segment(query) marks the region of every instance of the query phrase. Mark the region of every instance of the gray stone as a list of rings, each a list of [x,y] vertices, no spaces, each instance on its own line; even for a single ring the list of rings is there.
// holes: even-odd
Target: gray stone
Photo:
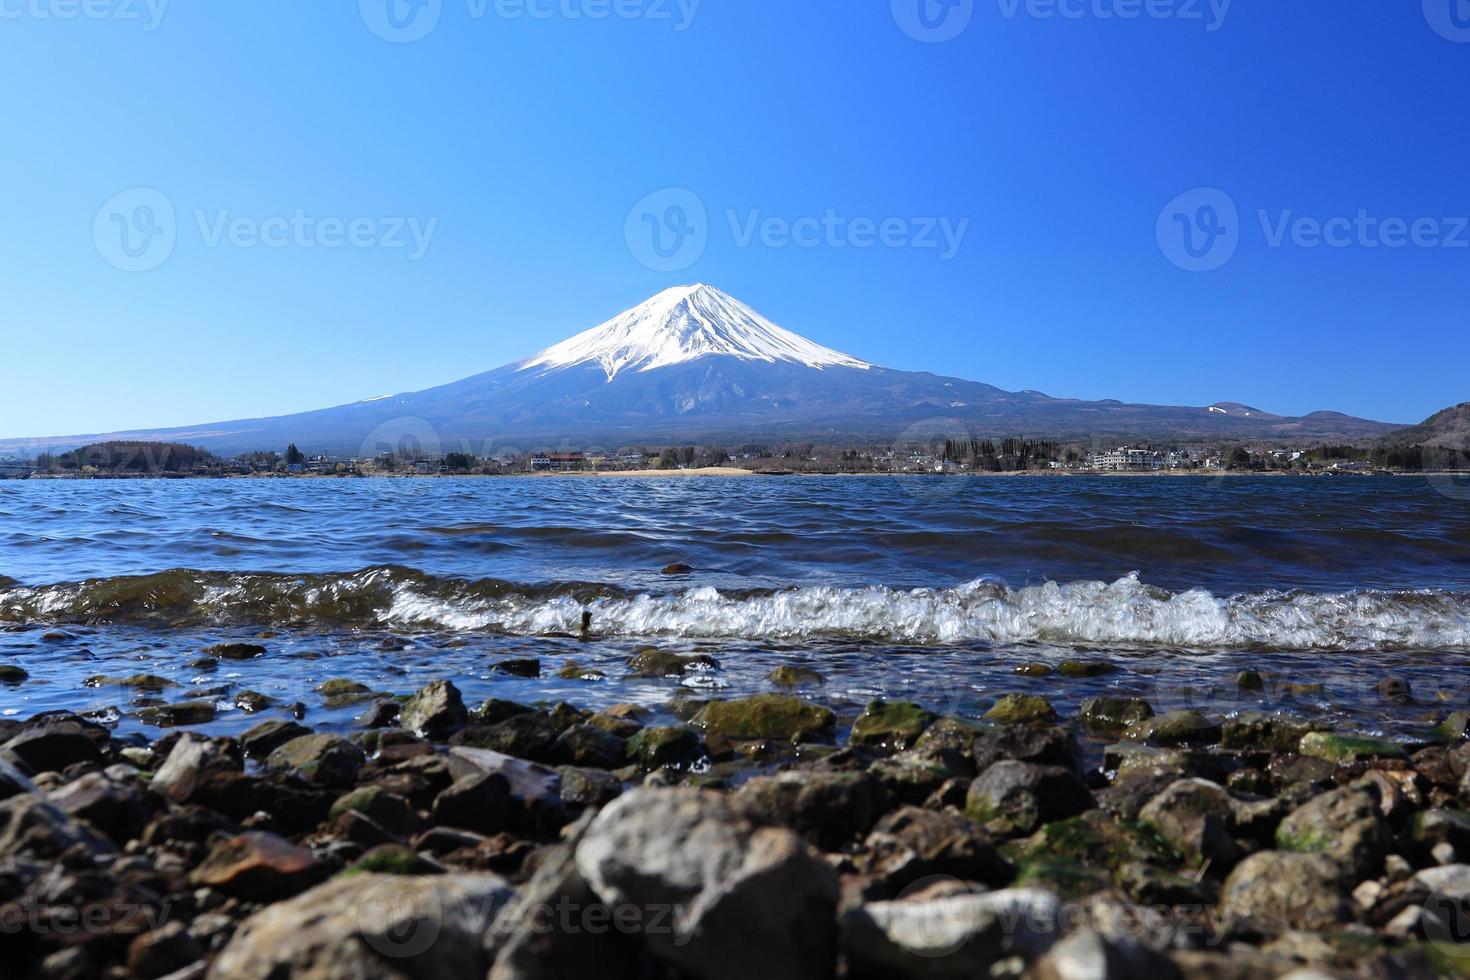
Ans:
[[[468,723],[469,714],[458,689],[450,681],[441,679],[428,684],[404,703],[399,716],[400,723],[403,728],[429,738],[443,739]]]
[[[966,802],[966,814],[990,832],[1003,835],[1029,834],[1043,824],[1073,816],[1093,807],[1093,797],[1077,776],[1067,769],[1014,761],[1004,761],[992,765],[971,783]]]
[[[1250,856],[1235,867],[1223,886],[1219,908],[1223,914],[1251,921],[1263,928],[1277,932],[1292,929],[1320,932],[1352,919],[1352,907],[1347,895],[1351,885],[1336,862],[1321,854],[1264,851]]]

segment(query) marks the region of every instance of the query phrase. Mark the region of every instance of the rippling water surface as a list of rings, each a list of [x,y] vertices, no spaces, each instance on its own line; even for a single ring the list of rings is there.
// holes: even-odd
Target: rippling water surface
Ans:
[[[348,676],[399,693],[435,676],[451,676],[472,696],[660,701],[710,690],[737,694],[766,687],[762,677],[777,663],[806,662],[828,677],[818,695],[839,705],[878,696],[918,698],[957,713],[979,713],[1000,692],[1033,689],[1063,706],[1102,689],[1144,694],[1165,705],[1206,702],[1223,710],[1259,707],[1339,715],[1360,727],[1411,731],[1450,706],[1463,707],[1470,673],[1470,492],[1421,479],[1143,478],[918,478],[584,479],[458,479],[0,482],[0,659],[30,671],[30,681],[0,689],[0,712],[89,706],[131,727],[154,701],[213,699],[222,730],[259,720],[234,705],[245,688],[348,724],[351,706],[326,706],[312,691],[322,679]],[[713,652],[721,667],[680,682],[626,679],[623,661],[638,642]],[[1104,659],[1120,669],[1085,681],[1015,675],[1019,662]],[[254,638],[269,650],[256,660],[195,667],[205,645]],[[495,673],[495,662],[510,655],[540,657],[547,678],[537,683]],[[1389,671],[1413,682],[1414,704],[1386,705],[1376,694],[1375,681]],[[1241,696],[1228,681],[1243,666],[1268,673],[1267,691]],[[175,686],[143,692],[105,682],[143,671]],[[606,677],[596,682],[550,677],[569,657]],[[583,612],[592,613],[592,637],[576,638]]]

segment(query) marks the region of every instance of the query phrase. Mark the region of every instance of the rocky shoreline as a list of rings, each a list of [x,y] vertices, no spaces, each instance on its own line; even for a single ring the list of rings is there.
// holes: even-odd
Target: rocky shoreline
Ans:
[[[1470,718],[1456,713],[1419,746],[1325,731],[1308,720],[1257,713],[1154,712],[1141,698],[1093,696],[1069,719],[1036,694],[1005,695],[979,720],[939,716],[914,703],[873,701],[849,727],[801,691],[811,672],[795,665],[772,672],[770,692],[731,700],[679,699],[677,725],[631,703],[597,710],[493,700],[471,707],[451,681],[435,681],[411,696],[368,702],[351,731],[316,731],[283,715],[229,738],[175,730],[153,741],[63,711],[0,723],[0,974],[37,980],[303,978],[784,977],[1421,977],[1470,975],[1470,843]],[[636,672],[674,675],[701,665],[648,647],[629,662]],[[1086,762],[1080,745],[1106,741],[1100,764]]]

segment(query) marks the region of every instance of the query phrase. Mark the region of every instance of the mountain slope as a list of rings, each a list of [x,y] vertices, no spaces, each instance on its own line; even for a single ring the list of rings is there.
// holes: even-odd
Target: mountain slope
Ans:
[[[296,415],[169,429],[0,442],[0,452],[66,448],[105,438],[159,439],[192,443],[224,453],[296,444],[305,451],[362,456],[414,444],[428,452],[459,450],[485,454],[507,448],[617,446],[660,442],[839,441],[1019,436],[1102,441],[1150,438],[1181,440],[1347,441],[1377,438],[1395,427],[1326,411],[1292,419],[1228,401],[1201,407],[1148,405],[1052,398],[1034,391],[1008,392],[987,384],[926,373],[890,370],[828,348],[777,326],[737,300],[707,285],[669,289],[621,315],[519,362],[446,385]]]
[[[1384,442],[1398,446],[1419,445],[1470,451],[1470,402],[1464,402],[1436,413],[1418,425],[1399,429],[1385,437]]]

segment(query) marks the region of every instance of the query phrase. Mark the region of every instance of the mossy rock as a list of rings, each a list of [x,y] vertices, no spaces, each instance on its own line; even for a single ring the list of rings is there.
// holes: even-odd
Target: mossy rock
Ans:
[[[1015,865],[1017,873],[1013,887],[1033,887],[1052,892],[1065,899],[1079,899],[1111,887],[1110,877],[1072,858],[1053,855],[1041,855],[1017,861]]]
[[[1035,695],[1023,694],[1008,694],[1001,697],[985,714],[985,718],[1001,723],[1025,723],[1048,722],[1055,720],[1059,714],[1046,698]]]
[[[136,674],[125,676],[96,675],[85,679],[84,686],[91,687],[115,686],[147,691],[160,691],[177,686],[175,682],[167,678],[149,674]]]
[[[1056,669],[1062,676],[1070,678],[1087,678],[1101,676],[1116,672],[1119,668],[1110,662],[1102,660],[1082,660],[1071,659],[1062,661]]]
[[[1352,736],[1320,731],[1307,733],[1300,740],[1298,750],[1301,755],[1317,758],[1336,763],[1348,763],[1370,758],[1403,758],[1406,754],[1404,747],[1392,740],[1363,736]]]
[[[1449,742],[1458,741],[1470,736],[1470,712],[1456,711],[1434,726],[1430,733],[1432,738],[1437,741]]]
[[[718,664],[713,657],[701,654],[689,656],[682,656],[650,646],[645,646],[637,649],[627,663],[630,673],[633,677],[655,677],[680,676],[692,670],[717,668]]]
[[[1122,735],[1125,739],[1163,747],[1172,747],[1216,744],[1221,738],[1221,724],[1194,710],[1176,710],[1140,721],[1129,727]]]
[[[444,869],[427,860],[408,847],[394,844],[386,844],[372,848],[350,867],[340,873],[342,877],[363,874],[379,874],[407,876],[441,873]]]
[[[1296,751],[1303,736],[1311,732],[1321,730],[1324,726],[1319,723],[1306,722],[1252,711],[1243,713],[1236,718],[1226,720],[1221,727],[1221,744],[1223,748],[1236,751],[1268,751],[1276,753],[1287,753]]]
[[[1179,856],[1152,827],[1136,821],[1118,821],[1102,810],[1090,810],[1078,816],[1046,824],[1025,841],[1016,853],[1019,861],[1047,857],[1062,857],[1116,874],[1125,865],[1138,862],[1166,867],[1178,864]]]
[[[1012,671],[1018,675],[1035,677],[1048,676],[1054,672],[1053,668],[1048,664],[1040,662],[1028,662],[1017,665]]]
[[[854,721],[849,739],[850,745],[885,749],[891,751],[902,751],[914,745],[929,726],[935,722],[937,716],[913,702],[875,700],[869,702],[860,716]]]
[[[324,697],[337,697],[347,695],[366,695],[371,693],[370,688],[359,682],[343,678],[335,678],[322,682],[316,686],[315,691]]]
[[[937,751],[952,750],[968,756],[972,753],[975,741],[981,732],[978,728],[958,718],[946,715],[934,721],[913,744],[916,749]]]
[[[711,733],[739,739],[772,739],[792,741],[810,740],[828,735],[835,725],[836,718],[831,710],[793,696],[776,694],[762,694],[742,699],[710,702],[702,708],[694,718],[694,723]]]
[[[629,760],[647,769],[689,765],[701,756],[700,741],[695,732],[682,726],[654,726],[637,730],[626,741],[626,755]]]
[[[767,679],[778,687],[791,688],[812,685],[820,685],[826,680],[821,673],[811,669],[794,665],[780,665],[767,675]]]
[[[0,664],[0,683],[18,684],[30,678],[28,672],[18,666],[10,664]]]
[[[183,702],[146,708],[139,712],[139,716],[150,723],[165,727],[205,724],[216,718],[216,710],[213,701],[184,701]]]
[[[587,681],[600,681],[605,679],[606,675],[602,671],[583,666],[574,660],[568,660],[556,671],[556,676],[561,679]]]
[[[1108,696],[1086,698],[1081,704],[1078,717],[1083,726],[1090,732],[1112,735],[1124,731],[1130,726],[1154,716],[1154,711],[1147,701],[1137,698]]]

